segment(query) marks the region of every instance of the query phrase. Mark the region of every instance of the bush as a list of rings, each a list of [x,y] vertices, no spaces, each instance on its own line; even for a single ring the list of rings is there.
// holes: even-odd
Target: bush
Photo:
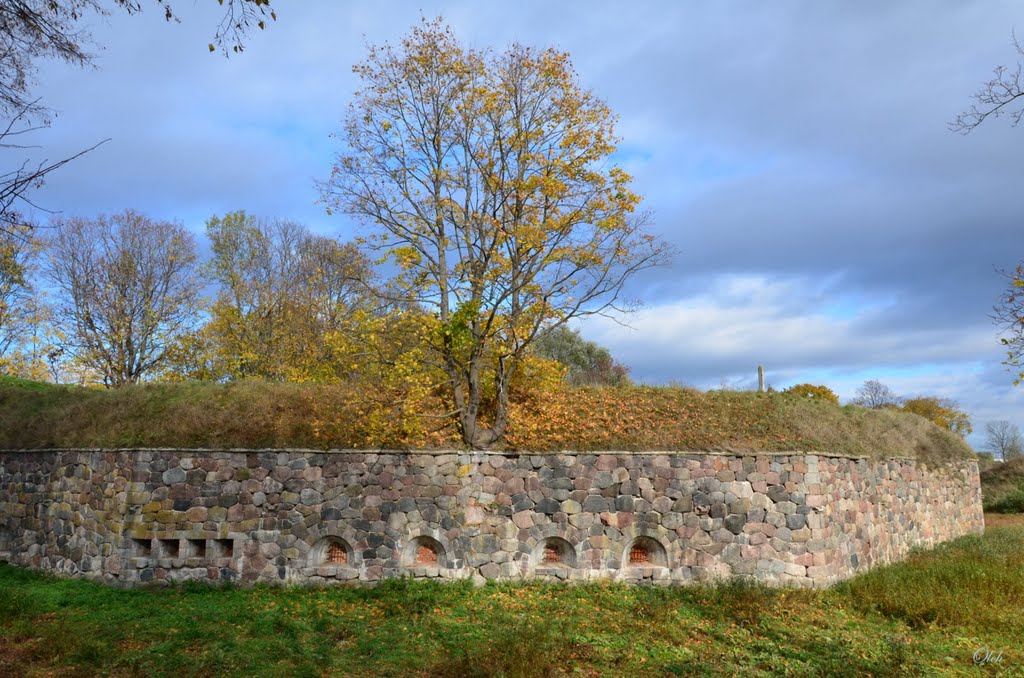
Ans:
[[[839,405],[839,397],[829,387],[822,385],[815,385],[807,383],[795,385],[782,391],[783,394],[801,398],[806,398],[828,402]]]
[[[1018,488],[991,500],[986,499],[983,503],[983,507],[986,512],[1015,514],[1024,513],[1024,487],[1018,487]]]

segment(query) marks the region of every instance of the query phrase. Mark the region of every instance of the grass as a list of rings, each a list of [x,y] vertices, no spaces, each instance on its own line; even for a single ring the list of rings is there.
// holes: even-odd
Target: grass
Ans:
[[[827,676],[1024,674],[1024,620],[1019,613],[1024,599],[1024,527],[993,529],[985,537],[965,537],[931,551],[915,553],[905,564],[878,568],[827,591],[772,589],[738,581],[721,585],[663,589],[601,584],[574,586],[532,584],[473,586],[466,582],[435,584],[396,579],[374,589],[200,588],[124,592],[88,582],[56,579],[0,565],[0,672],[31,676],[201,676],[417,676],[772,675]],[[981,647],[1002,653],[1002,663],[976,667],[972,658]]]
[[[114,390],[89,389],[0,378],[0,448],[145,447],[268,448],[276,447],[335,448],[461,448],[453,420],[394,414],[400,396],[347,385],[308,385],[259,382],[147,384]],[[914,457],[933,463],[974,456],[961,438],[914,414],[833,405],[780,394],[726,391],[702,392],[684,387],[585,388],[541,393],[515,404],[505,446],[525,450],[633,450],[816,451],[877,458]],[[435,412],[447,409],[438,401]]]

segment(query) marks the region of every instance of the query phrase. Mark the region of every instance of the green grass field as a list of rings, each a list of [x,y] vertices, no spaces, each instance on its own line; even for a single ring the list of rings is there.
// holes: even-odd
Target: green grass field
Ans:
[[[55,579],[0,565],[0,675],[53,676],[487,676],[780,675],[809,676],[1024,675],[1024,523],[990,530],[984,537],[966,537],[927,552],[918,552],[902,564],[876,569],[827,591],[772,590],[744,583],[662,589],[599,584],[585,586],[428,584],[399,579],[373,589],[331,588],[180,589],[123,591],[88,582]],[[989,664],[975,665],[973,657],[985,648],[992,652]]]

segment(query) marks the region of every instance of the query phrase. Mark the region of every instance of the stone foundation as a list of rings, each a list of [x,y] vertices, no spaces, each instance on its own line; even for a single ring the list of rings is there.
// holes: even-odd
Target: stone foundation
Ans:
[[[764,582],[810,587],[827,585],[873,565],[899,560],[911,549],[983,531],[979,473],[973,460],[932,469],[909,459],[878,461],[815,454],[619,453],[396,452],[276,450],[272,451],[142,450],[0,451],[0,558],[19,565],[123,585],[184,580],[297,583],[372,582],[391,577],[579,580],[604,579],[663,584],[745,575]]]

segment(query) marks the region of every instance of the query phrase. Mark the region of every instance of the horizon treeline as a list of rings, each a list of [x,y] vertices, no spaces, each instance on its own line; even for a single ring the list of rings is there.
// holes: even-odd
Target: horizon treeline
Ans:
[[[133,210],[90,218],[54,218],[47,232],[27,226],[0,232],[0,375],[57,383],[117,387],[145,382],[229,382],[255,378],[272,382],[346,385],[364,394],[372,391],[409,416],[438,416],[453,409],[446,395],[443,343],[459,339],[458,326],[443,326],[436,316],[398,292],[367,256],[371,249],[318,234],[294,220],[258,218],[241,210],[209,218],[204,225],[210,255],[201,259],[197,236],[180,224],[153,219]],[[614,360],[609,351],[564,325],[555,324],[538,337],[510,386],[516,400],[529,400],[560,386],[629,386],[628,368]],[[897,398],[884,384],[869,380],[850,403],[871,409],[890,408],[913,412],[963,437],[972,431],[969,417],[951,400],[931,397]],[[782,392],[839,405],[839,397],[826,386],[799,383]],[[485,383],[483,406],[496,397],[494,383]]]
[[[363,383],[425,394],[446,379],[435,350],[440,334],[435,317],[389,291],[389,284],[358,244],[320,235],[292,219],[260,218],[240,210],[209,218],[204,226],[210,254],[202,259],[196,235],[178,223],[156,220],[130,209],[113,215],[52,219],[48,231],[27,224],[0,233],[0,374],[39,381],[115,387],[149,381],[224,381],[253,378],[282,382]],[[608,350],[582,338],[577,331],[560,325],[551,329],[539,341],[519,381],[613,386],[629,384],[628,369],[614,360]]]

